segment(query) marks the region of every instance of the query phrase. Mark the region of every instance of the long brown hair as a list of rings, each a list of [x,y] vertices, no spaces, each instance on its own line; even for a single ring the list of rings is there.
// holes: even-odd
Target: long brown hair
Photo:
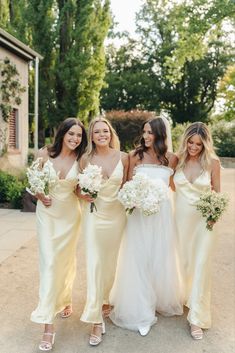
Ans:
[[[168,166],[169,162],[167,157],[166,156],[167,150],[167,146],[166,142],[167,136],[166,127],[163,121],[160,117],[158,117],[150,119],[143,123],[142,128],[142,132],[145,125],[145,124],[149,123],[153,134],[155,138],[154,141],[153,147],[157,157],[161,165]],[[140,159],[141,160],[142,160],[144,156],[144,151],[145,153],[148,149],[149,148],[145,146],[145,142],[143,136],[142,136],[140,140],[140,144],[136,149],[134,153],[134,155],[138,155]]]
[[[65,135],[72,126],[76,125],[82,128],[82,139],[80,144],[74,151],[77,157],[78,161],[82,155],[85,151],[87,144],[87,135],[84,127],[82,123],[79,119],[75,118],[66,118],[59,126],[57,132],[55,136],[54,143],[50,146],[47,147],[48,153],[51,158],[56,158],[60,153],[62,149],[63,141]]]

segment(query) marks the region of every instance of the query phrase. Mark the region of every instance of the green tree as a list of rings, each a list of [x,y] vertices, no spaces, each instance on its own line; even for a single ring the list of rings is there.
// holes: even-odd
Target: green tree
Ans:
[[[0,25],[2,28],[6,28],[8,24],[9,18],[9,0],[0,0]]]
[[[76,26],[75,37],[76,38],[74,50],[76,54],[77,91],[78,115],[82,120],[86,121],[99,112],[99,97],[105,74],[105,62],[104,41],[107,35],[110,24],[110,1],[106,0],[102,1],[98,0],[79,0],[77,3]]]
[[[4,28],[41,54],[44,59],[40,62],[39,93],[39,114],[40,144],[44,144],[44,128],[57,126],[59,122],[69,115],[78,116],[85,121],[99,111],[99,96],[105,72],[104,40],[107,34],[110,23],[110,0],[9,0],[5,2],[1,0],[0,5],[4,4],[4,14],[2,10],[0,17],[4,23]],[[31,79],[34,75],[30,74]]]
[[[225,120],[230,121],[234,120],[235,118],[235,65],[231,65],[233,66],[229,66],[227,70],[225,75],[221,81],[219,85],[219,91],[218,98],[222,100],[223,102],[223,111],[221,115]]]
[[[76,92],[77,82],[77,76],[75,71],[76,61],[76,56],[74,52],[75,38],[74,33],[74,29],[76,10],[75,1],[71,0],[56,0],[57,6],[58,17],[56,31],[56,53],[55,70],[56,80],[55,84],[56,90],[56,117],[51,122],[52,127],[56,120],[62,121],[67,116],[76,116],[77,112]]]
[[[231,50],[229,42],[224,41],[224,30],[217,28],[207,39],[207,49],[204,54],[184,61],[179,79],[173,80],[169,74],[168,59],[177,47],[180,37],[172,17],[174,13],[173,4],[165,1],[150,0],[145,2],[137,17],[138,28],[140,39],[132,45],[131,41],[118,50],[112,50],[107,54],[108,68],[106,77],[107,87],[102,90],[102,108],[110,110],[110,100],[116,109],[132,109],[137,108],[155,110],[163,109],[168,111],[174,123],[199,120],[207,121],[216,98],[218,81],[223,76],[227,66],[231,60]],[[179,5],[174,5],[177,11]]]
[[[0,26],[7,31],[18,38],[19,39],[25,42],[27,42],[26,35],[27,37],[27,22],[22,20],[26,6],[27,6],[27,0],[0,0]]]
[[[44,60],[40,61],[39,80],[39,145],[44,145],[44,133],[49,121],[55,116],[55,95],[54,64],[54,59],[55,55],[54,46],[55,36],[54,23],[56,19],[56,15],[54,9],[54,0],[8,0],[8,20],[5,29],[20,40],[24,42],[42,55]],[[30,74],[30,80],[31,84],[30,89],[30,94],[33,99],[33,89],[34,74]],[[31,98],[30,111],[32,112],[33,103]]]
[[[101,108],[108,111],[111,110],[130,110],[135,109],[158,110],[160,106],[159,94],[160,84],[159,79],[152,80],[153,76],[152,67],[147,63],[142,61],[142,57],[135,50],[139,43],[134,40],[129,39],[128,43],[117,49],[111,44],[107,49],[106,55],[107,57],[107,70],[105,80],[106,84],[101,91]]]
[[[54,0],[28,0],[28,4],[24,11],[24,21],[26,21],[28,28],[28,44],[43,56],[43,60],[39,63],[39,146],[44,145],[45,132],[45,128],[49,126],[50,121],[55,121],[54,118],[56,114],[55,93],[55,77],[54,72],[55,50],[54,51],[55,33],[54,25],[56,18],[56,14],[54,10]]]
[[[143,14],[147,14],[150,12],[157,12],[163,7],[165,11],[161,15],[162,19],[167,21],[173,29],[175,35],[174,40],[175,45],[170,54],[166,58],[165,65],[168,70],[168,77],[173,82],[179,82],[184,72],[184,65],[189,62],[203,58],[209,50],[210,44],[210,38],[216,35],[221,31],[221,27],[227,27],[227,31],[231,28],[235,17],[235,4],[234,0],[187,0],[180,2],[170,2],[166,0],[160,2],[157,0],[147,0],[140,17],[140,21]],[[226,42],[226,36],[222,39]]]

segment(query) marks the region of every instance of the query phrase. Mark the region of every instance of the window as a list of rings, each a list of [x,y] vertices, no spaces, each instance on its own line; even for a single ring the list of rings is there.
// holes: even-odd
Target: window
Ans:
[[[8,148],[12,150],[13,149],[19,149],[18,123],[18,111],[17,109],[13,109],[10,115],[8,123],[9,125],[9,137]]]

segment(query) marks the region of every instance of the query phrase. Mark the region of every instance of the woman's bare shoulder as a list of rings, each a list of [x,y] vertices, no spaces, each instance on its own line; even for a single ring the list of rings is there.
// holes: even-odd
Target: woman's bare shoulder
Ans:
[[[124,152],[121,152],[121,160],[124,166],[128,166],[129,164],[129,158],[128,153]]]
[[[129,152],[128,155],[130,160],[134,161],[138,161],[140,159],[138,153],[136,153],[136,150],[133,150]]]
[[[89,164],[90,158],[87,153],[84,153],[79,160],[79,166],[82,170],[83,169]]]
[[[211,161],[211,167],[212,171],[215,171],[220,169],[221,168],[221,164],[219,159],[213,158]]]

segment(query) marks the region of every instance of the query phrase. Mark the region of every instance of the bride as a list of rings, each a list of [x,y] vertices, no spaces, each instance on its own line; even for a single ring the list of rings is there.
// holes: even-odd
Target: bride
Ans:
[[[121,245],[116,276],[110,297],[111,303],[114,307],[110,315],[111,320],[120,327],[138,331],[143,336],[147,335],[152,325],[157,321],[156,312],[166,316],[179,315],[183,314],[182,305],[182,291],[176,251],[175,236],[175,228],[173,221],[170,198],[169,197],[161,203],[160,211],[156,214],[145,216],[136,208],[128,219],[126,233]],[[142,130],[143,134],[140,142],[140,146],[130,153],[130,166],[128,179],[132,179],[134,173],[143,173],[152,179],[160,179],[168,185],[177,163],[177,157],[172,153],[168,152],[166,143],[167,137],[166,126],[162,118],[154,118],[144,123]]]

